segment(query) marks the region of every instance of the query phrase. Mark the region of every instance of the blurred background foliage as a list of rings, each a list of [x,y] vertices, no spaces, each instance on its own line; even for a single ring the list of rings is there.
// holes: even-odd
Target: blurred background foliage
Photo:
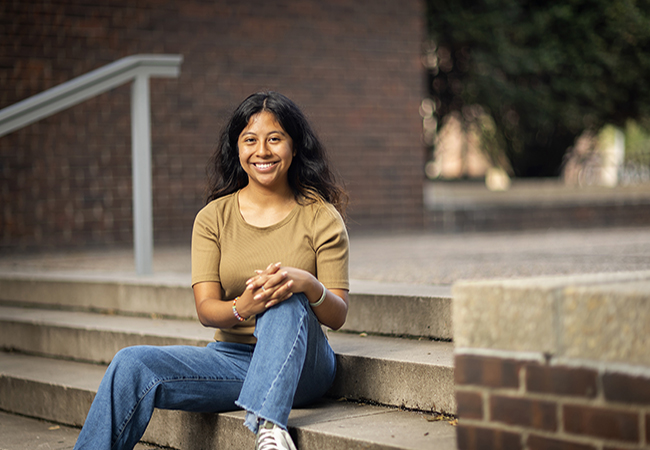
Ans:
[[[512,0],[427,0],[428,40],[423,62],[427,68],[432,115],[436,128],[440,127],[448,116],[460,117],[464,127],[481,130],[483,150],[493,165],[501,167],[517,177],[546,177],[559,175],[566,152],[584,132],[597,133],[607,124],[623,128],[636,137],[636,142],[646,143],[650,125],[650,0],[569,0],[560,2]]]

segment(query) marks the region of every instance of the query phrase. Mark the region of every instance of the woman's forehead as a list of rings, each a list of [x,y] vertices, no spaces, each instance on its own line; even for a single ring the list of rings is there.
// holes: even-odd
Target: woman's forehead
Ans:
[[[282,126],[275,115],[271,111],[263,110],[251,116],[246,126],[239,135],[251,132],[265,131],[266,132],[277,131],[287,135],[286,131]]]

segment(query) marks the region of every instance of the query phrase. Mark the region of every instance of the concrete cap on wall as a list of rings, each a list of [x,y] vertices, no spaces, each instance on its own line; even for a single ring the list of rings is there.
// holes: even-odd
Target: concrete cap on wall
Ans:
[[[554,358],[650,366],[650,271],[639,271],[520,279],[475,281],[461,281],[452,286],[454,339],[457,351],[465,349],[479,349],[512,352],[528,352]]]

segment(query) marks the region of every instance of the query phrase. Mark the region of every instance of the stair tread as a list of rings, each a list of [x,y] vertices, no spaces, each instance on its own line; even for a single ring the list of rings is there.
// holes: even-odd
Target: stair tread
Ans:
[[[62,425],[55,425],[51,422],[12,414],[0,411],[0,435],[2,438],[2,448],[6,449],[21,450],[46,449],[72,449],[76,441],[79,434],[80,429]],[[137,444],[133,450],[162,450],[159,446],[153,447],[148,444]]]
[[[124,314],[141,315],[156,314],[160,316],[191,319],[197,317],[188,273],[157,273],[151,276],[141,277],[132,274],[115,272],[19,270],[0,269],[0,304],[11,305],[42,305],[46,307],[94,311],[117,312]],[[416,285],[362,280],[351,280],[350,303],[347,320],[342,329],[347,331],[381,333],[397,335],[424,336],[437,339],[450,340],[452,336],[451,317],[451,288],[447,286]]]
[[[290,417],[289,426],[302,442],[318,441],[320,439],[336,439],[348,442],[347,446],[351,448],[353,443],[360,448],[370,445],[380,448],[411,449],[425,448],[456,449],[455,429],[444,421],[430,421],[430,415],[381,406],[326,400],[311,407],[293,410]],[[76,390],[95,392],[105,370],[105,366],[33,356],[0,352],[0,391],[3,387],[2,379],[25,380],[29,386],[58,391],[61,396],[63,391]],[[186,424],[189,413],[165,414],[170,412],[156,412],[164,416],[166,421],[157,420],[168,424],[170,420]],[[244,417],[243,410],[218,414],[229,419],[240,428]],[[228,430],[226,425],[220,425],[217,432],[229,437],[234,430]],[[29,411],[16,411],[19,413],[29,415]],[[76,418],[77,424],[82,422],[84,418]],[[7,408],[2,403],[0,398],[0,408]],[[161,445],[166,443],[153,441]]]
[[[191,275],[187,273],[173,273],[159,272],[143,277],[130,272],[101,272],[89,270],[33,270],[0,268],[0,280],[49,281],[118,283],[148,286],[167,286],[189,288],[191,284]],[[354,294],[437,297],[451,297],[451,285],[418,285],[414,284],[352,279],[350,283],[351,287],[350,291]]]
[[[197,320],[167,319],[101,314],[79,311],[68,311],[7,306],[0,306],[0,322],[18,322],[59,327],[106,331],[162,337],[169,339],[177,338],[197,341],[201,344],[211,343],[214,330],[201,325]],[[328,337],[333,348],[337,354],[424,364],[432,364],[453,367],[453,344],[449,342],[398,338],[329,331]]]
[[[40,383],[55,384],[86,390],[96,391],[107,367],[102,365],[35,356],[6,352],[0,352],[0,375],[7,377],[19,378]]]
[[[153,318],[147,317],[108,314],[77,311],[57,310],[33,307],[5,306],[0,305],[0,320],[4,321],[27,322],[36,324],[63,327],[71,327],[92,330],[104,330],[145,335],[172,337],[210,341],[214,331],[202,326],[198,320]]]

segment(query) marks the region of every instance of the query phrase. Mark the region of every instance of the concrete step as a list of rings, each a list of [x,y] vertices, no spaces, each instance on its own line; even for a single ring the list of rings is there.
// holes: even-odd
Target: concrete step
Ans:
[[[292,411],[289,422],[290,431],[299,448],[348,449],[433,449],[456,450],[455,428],[446,421],[433,421],[433,416],[391,408],[340,401],[325,401],[311,407]],[[102,365],[60,360],[28,355],[0,352],[0,409],[17,414],[49,420],[68,425],[81,426],[83,422],[105,369]],[[253,436],[243,426],[243,411],[217,414],[202,414],[156,410],[143,440],[159,445],[182,449],[237,449],[254,447]]]
[[[58,424],[47,421],[6,413],[0,411],[0,436],[2,439],[2,449],[18,450],[55,449],[61,450],[66,449],[72,449],[78,437],[80,430],[76,428]],[[140,443],[135,446],[134,450],[162,450],[162,447]]]
[[[339,332],[329,332],[330,341],[338,359],[338,374],[329,396],[361,400],[425,411],[434,411],[452,414],[456,412],[453,367],[453,344],[446,342],[371,336]],[[202,326],[197,320],[165,319],[101,314],[79,311],[47,310],[49,309],[0,306],[0,348],[32,354],[89,362],[107,364],[119,349],[133,345],[193,345],[204,346],[212,340],[213,331]]]
[[[196,315],[189,274],[156,274],[147,278],[122,273],[106,274],[70,272],[34,272],[6,271],[0,274],[0,301],[6,303],[35,304],[85,310],[141,315],[156,315],[179,318],[195,318]],[[452,339],[451,312],[451,289],[447,286],[417,286],[352,280],[348,319],[343,329],[349,331],[425,337],[446,340]]]

